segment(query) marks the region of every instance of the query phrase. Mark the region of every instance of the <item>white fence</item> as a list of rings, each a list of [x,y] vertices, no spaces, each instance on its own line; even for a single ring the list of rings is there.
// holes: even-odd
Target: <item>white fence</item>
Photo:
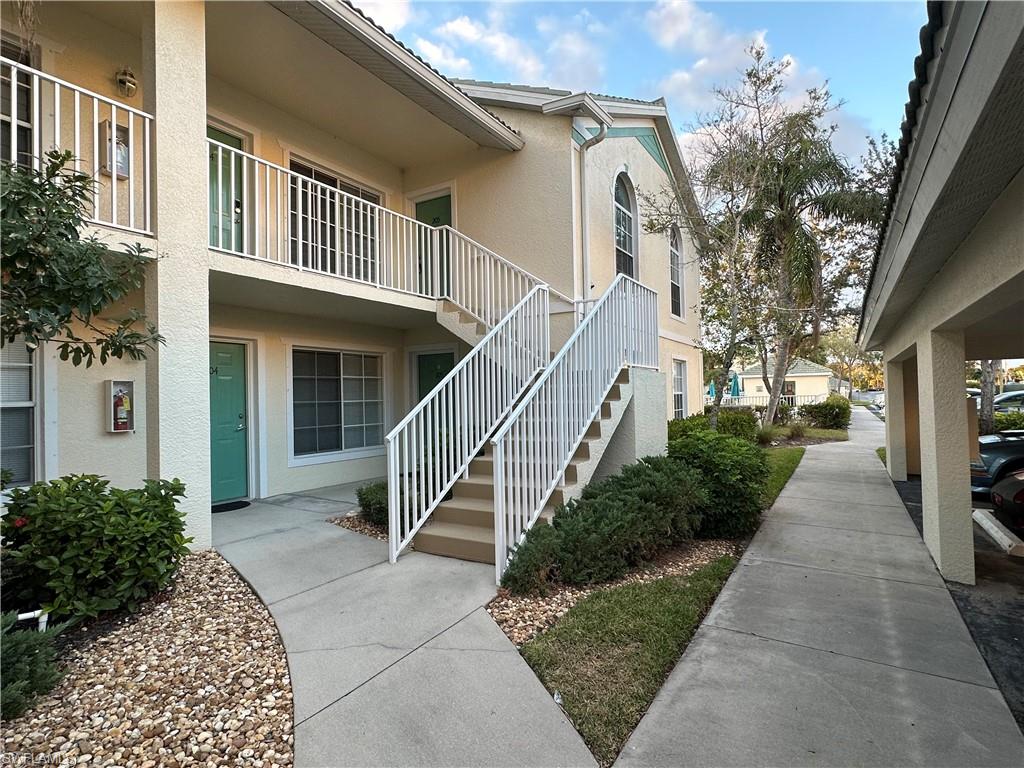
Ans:
[[[496,576],[499,582],[511,553],[536,521],[564,473],[592,421],[598,416],[602,404],[624,365],[658,368],[658,324],[657,293],[621,273],[586,315],[560,352],[492,438],[494,474]]]
[[[3,132],[0,155],[3,160],[39,169],[43,162],[43,154],[51,149],[70,150],[74,157],[74,169],[93,177],[95,182],[89,219],[95,223],[125,229],[141,234],[151,234],[151,147],[153,120],[151,115],[6,58],[0,60],[0,89],[3,93],[3,107],[0,116]]]
[[[389,495],[389,556],[393,562],[459,478],[466,475],[470,463],[550,356],[548,287],[540,285],[533,288],[388,435],[386,439]]]
[[[750,407],[767,406],[769,401],[769,395],[754,395],[732,396],[727,395],[722,399],[721,406],[725,408],[734,407]],[[798,406],[823,402],[827,398],[827,394],[818,394],[814,395],[781,395],[780,402],[792,406]],[[705,405],[713,405],[715,398],[706,394],[704,398]]]

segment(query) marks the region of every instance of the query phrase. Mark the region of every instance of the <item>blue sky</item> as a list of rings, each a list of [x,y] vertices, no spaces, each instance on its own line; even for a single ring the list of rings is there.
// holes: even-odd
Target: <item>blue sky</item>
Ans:
[[[773,56],[792,58],[790,88],[795,92],[828,79],[834,95],[846,102],[834,119],[838,126],[836,145],[853,159],[861,153],[865,135],[898,134],[915,55],[919,52],[918,31],[926,17],[925,2],[693,2],[689,0],[646,2],[436,2],[432,0],[354,0],[367,13],[446,75],[560,87],[648,99],[663,95],[668,100],[675,126],[681,133],[699,109],[708,107],[712,85],[734,81],[744,60],[744,49],[753,39],[764,42]]]

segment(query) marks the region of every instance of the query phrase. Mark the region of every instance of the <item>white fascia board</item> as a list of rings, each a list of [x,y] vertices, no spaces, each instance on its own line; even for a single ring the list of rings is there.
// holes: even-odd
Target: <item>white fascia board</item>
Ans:
[[[586,114],[595,120],[608,126],[612,126],[614,119],[611,114],[601,106],[593,96],[585,92],[580,92],[566,96],[552,99],[543,104],[541,110],[545,114],[552,114],[569,115]]]

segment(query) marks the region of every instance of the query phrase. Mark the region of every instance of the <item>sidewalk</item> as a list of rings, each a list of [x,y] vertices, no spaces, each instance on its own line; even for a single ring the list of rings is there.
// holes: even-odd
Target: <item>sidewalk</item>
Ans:
[[[295,766],[451,766],[474,765],[531,766],[594,766],[593,758],[575,730],[514,647],[482,607],[495,595],[493,566],[411,552],[394,565],[387,563],[387,544],[325,522],[326,518],[354,509],[354,487],[340,486],[298,495],[283,495],[214,516],[215,548],[248,580],[274,616],[286,650],[294,696]]]
[[[1024,766],[1024,740],[874,449],[884,443],[884,425],[868,412],[856,407],[849,442],[811,446],[688,648],[622,752],[616,765],[739,766]]]

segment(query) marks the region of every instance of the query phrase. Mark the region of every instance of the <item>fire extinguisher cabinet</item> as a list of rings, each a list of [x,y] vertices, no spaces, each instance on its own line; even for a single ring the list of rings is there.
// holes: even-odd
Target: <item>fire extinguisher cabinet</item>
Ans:
[[[105,384],[106,406],[106,432],[117,434],[129,434],[135,432],[136,404],[134,380],[107,380]]]

